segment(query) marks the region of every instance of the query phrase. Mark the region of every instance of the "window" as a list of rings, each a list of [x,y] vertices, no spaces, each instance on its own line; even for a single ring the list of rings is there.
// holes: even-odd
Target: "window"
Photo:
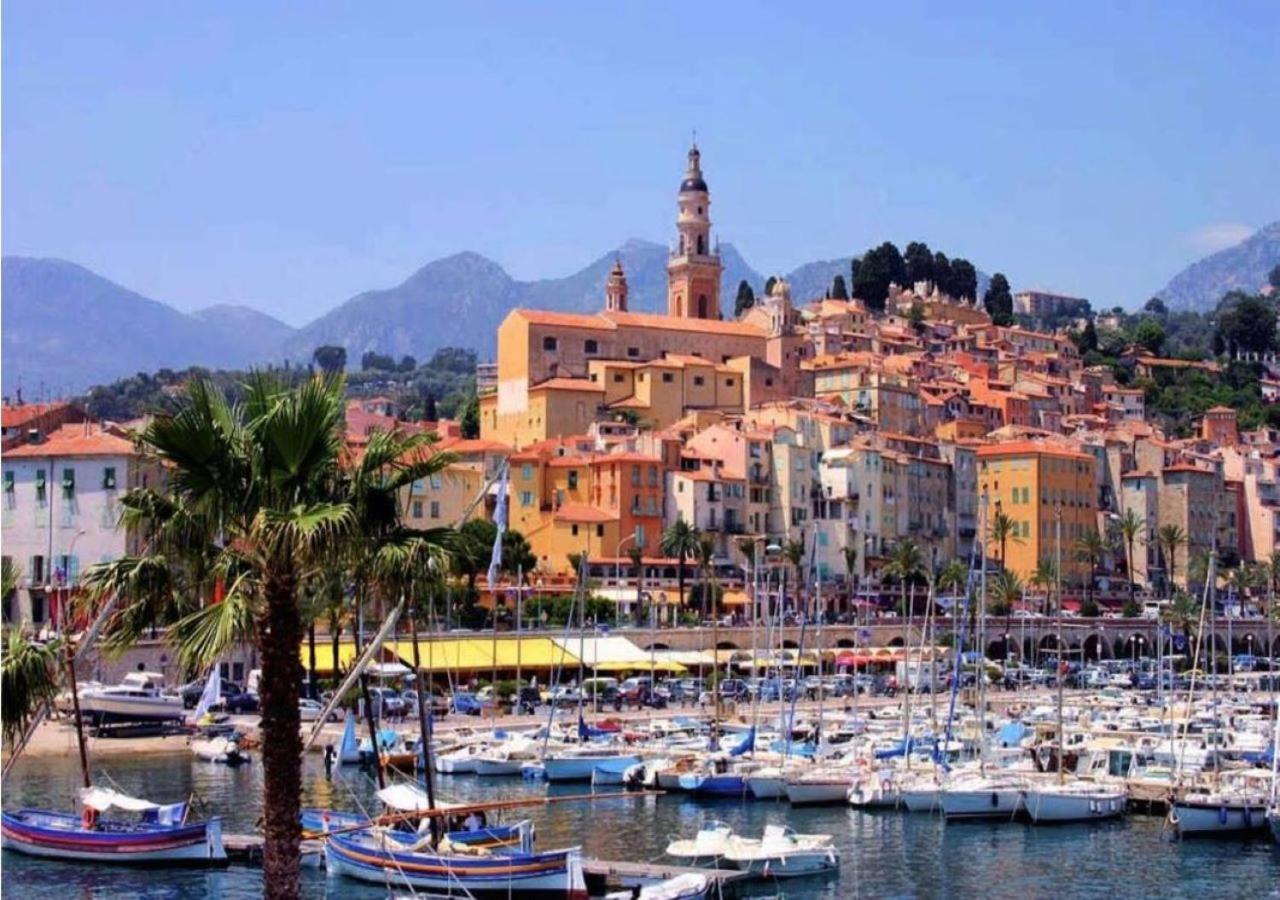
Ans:
[[[440,506],[439,501],[433,501],[430,502],[430,517],[437,520],[440,516]]]
[[[725,386],[729,388],[734,387],[735,381],[733,378],[726,378],[725,381]]]
[[[57,559],[57,565],[56,574],[59,584],[71,585],[77,583],[79,578],[79,560],[77,556],[71,555],[60,555]]]
[[[62,474],[62,488],[64,497],[69,498],[74,497],[75,489],[75,470],[72,468],[64,468]]]
[[[705,378],[702,376],[694,376],[693,382],[695,386],[703,386],[705,383]]]
[[[654,487],[658,487],[658,470],[657,466],[651,465],[649,467],[649,486]]]
[[[116,475],[116,471],[115,467],[104,467],[103,482],[102,486],[104,490],[113,490],[117,488]]]
[[[43,505],[46,500],[46,473],[43,468],[36,471],[35,488],[36,486],[36,499],[39,504]]]
[[[641,466],[637,464],[633,464],[631,468],[631,485],[638,488],[641,484]]]
[[[601,523],[596,526],[596,536],[601,539],[604,535],[604,527]]]
[[[557,351],[557,339],[551,336],[547,336],[543,338],[542,346],[544,351]]]
[[[643,549],[646,543],[645,531],[643,525],[637,525],[635,531],[635,546]]]
[[[584,340],[584,350],[586,354],[598,354],[598,344],[597,340],[591,339]]]
[[[773,379],[770,377],[765,377],[765,387],[773,387]]]
[[[32,584],[42,584],[45,580],[45,561],[43,556],[39,555],[35,555],[30,558],[29,571]]]
[[[664,372],[662,377],[663,383],[673,383],[674,377],[672,373],[668,372]]]
[[[530,480],[533,476],[533,466],[529,463],[523,463],[521,470],[521,477],[525,480]]]
[[[568,490],[576,490],[579,484],[578,471],[575,469],[571,469],[568,474]]]
[[[626,352],[629,358],[635,358],[639,357],[640,353],[639,348],[635,347],[628,347]]]
[[[411,517],[417,519],[422,519],[424,510],[423,502],[419,500],[413,500],[411,506]]]
[[[7,494],[13,494],[15,490],[15,474],[13,470],[6,470],[4,473],[4,492]]]
[[[519,496],[521,505],[526,507],[533,506],[533,491],[522,491]]]
[[[620,373],[614,373],[613,378],[613,383],[623,383],[625,380],[625,376]]]
[[[579,536],[579,527],[576,523],[571,526],[571,535],[575,537]]]

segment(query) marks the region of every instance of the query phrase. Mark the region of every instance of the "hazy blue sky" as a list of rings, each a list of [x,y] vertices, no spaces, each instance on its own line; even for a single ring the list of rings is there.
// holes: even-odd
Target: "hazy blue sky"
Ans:
[[[1141,302],[1182,265],[1280,216],[1280,2],[944,3],[631,3],[460,3],[8,2],[3,17],[3,216],[5,252],[66,257],[158,299],[189,309],[217,302],[248,302],[298,324],[363,289],[393,285],[432,258],[469,248],[493,257],[519,278],[564,275],[632,236],[668,241],[690,130],[697,128],[719,233],[765,274],[816,258],[859,252],[874,242],[916,240],[1008,274],[1015,287],[1039,285],[1089,296],[1098,305]]]

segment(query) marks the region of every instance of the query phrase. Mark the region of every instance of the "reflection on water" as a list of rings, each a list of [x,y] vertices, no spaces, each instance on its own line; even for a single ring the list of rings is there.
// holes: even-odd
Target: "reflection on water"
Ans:
[[[865,814],[843,807],[792,810],[785,802],[697,801],[681,795],[553,804],[520,811],[536,822],[540,847],[582,844],[589,855],[605,859],[657,860],[672,837],[691,835],[705,820],[722,819],[744,834],[758,835],[766,823],[788,823],[800,831],[833,833],[842,853],[842,868],[836,876],[785,882],[781,892],[788,898],[906,897],[1032,898],[1053,896],[1195,898],[1280,896],[1280,851],[1265,841],[1194,841],[1178,844],[1164,839],[1160,819],[1137,817],[1108,824],[1035,828],[1019,823],[945,825],[935,818],[888,813]],[[4,853],[2,895],[27,900],[123,897],[156,898],[253,898],[259,896],[260,871],[238,867],[219,872],[110,869],[39,861]],[[223,818],[227,833],[251,831],[261,811],[260,767],[255,763],[236,769],[195,761],[184,753],[106,761],[96,767],[96,780],[157,801],[177,801],[190,795]],[[69,808],[79,782],[75,759],[21,760],[3,793],[6,808],[30,805]],[[479,780],[472,776],[439,776],[437,782],[442,799],[457,801],[572,795],[591,792],[588,784],[537,785],[516,778]],[[372,778],[354,768],[344,768],[332,782],[325,779],[319,756],[309,755],[304,770],[304,804],[349,809],[368,808],[373,800]],[[305,876],[307,897],[356,898],[387,897],[387,890],[309,872]],[[764,884],[754,895],[777,896],[779,889]]]

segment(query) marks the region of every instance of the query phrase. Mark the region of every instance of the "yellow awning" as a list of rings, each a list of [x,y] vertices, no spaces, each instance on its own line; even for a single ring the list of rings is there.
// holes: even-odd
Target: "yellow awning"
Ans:
[[[320,674],[331,674],[335,672],[332,642],[327,639],[317,638],[315,649],[316,653],[316,672]],[[338,645],[338,653],[339,669],[345,671],[351,668],[358,657],[354,641],[340,641]],[[309,669],[310,663],[310,651],[309,642],[304,641],[300,649],[300,656],[304,669]]]
[[[499,639],[496,644],[496,663],[499,668],[514,668],[518,666],[536,668],[552,668],[558,666],[577,666],[579,662],[577,657],[559,646],[552,639],[539,637],[537,638]]]
[[[611,672],[642,671],[653,671],[675,673],[683,673],[688,671],[687,667],[675,662],[658,660],[654,661],[623,661],[601,662],[592,667],[592,671]]]
[[[750,599],[748,595],[745,591],[731,590],[725,590],[721,598],[719,605],[726,606],[742,606],[749,605]]]
[[[577,657],[559,648],[550,638],[500,638],[495,642],[492,638],[444,639],[419,639],[419,657],[421,668],[430,672],[459,671],[480,671],[494,669],[514,669],[518,667],[539,668],[552,668],[556,666],[578,666]],[[405,665],[413,665],[413,641],[402,640],[387,645]]]

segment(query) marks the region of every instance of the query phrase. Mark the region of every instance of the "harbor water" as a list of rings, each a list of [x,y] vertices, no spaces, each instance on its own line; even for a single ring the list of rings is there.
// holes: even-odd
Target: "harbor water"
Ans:
[[[691,836],[703,822],[719,818],[744,835],[758,835],[767,823],[786,823],[799,831],[832,833],[843,857],[839,874],[757,886],[749,895],[796,898],[1039,897],[1157,898],[1280,897],[1280,849],[1268,841],[1168,841],[1158,817],[1134,816],[1106,824],[1035,827],[1021,823],[945,824],[937,818],[891,812],[862,813],[845,807],[791,809],[785,802],[701,801],[680,794],[539,806],[524,813],[536,822],[539,847],[582,845],[588,857],[636,861],[661,860],[668,840]],[[111,869],[35,860],[5,851],[0,886],[4,897],[28,900],[87,898],[251,898],[260,896],[261,870],[236,866],[215,872]],[[250,833],[261,812],[261,769],[257,761],[237,769],[196,761],[184,752],[167,755],[103,760],[96,768],[94,780],[155,801],[178,801],[194,793],[201,809],[221,815],[226,833]],[[20,760],[4,789],[4,807],[37,806],[71,809],[80,775],[74,758]],[[352,809],[368,808],[375,789],[368,775],[348,766],[326,780],[319,756],[309,755],[304,772],[304,805]],[[546,795],[546,784],[463,775],[438,777],[440,796],[452,802]],[[316,898],[386,897],[396,891],[306,872],[304,895]],[[552,786],[552,795],[590,792],[586,784]]]

